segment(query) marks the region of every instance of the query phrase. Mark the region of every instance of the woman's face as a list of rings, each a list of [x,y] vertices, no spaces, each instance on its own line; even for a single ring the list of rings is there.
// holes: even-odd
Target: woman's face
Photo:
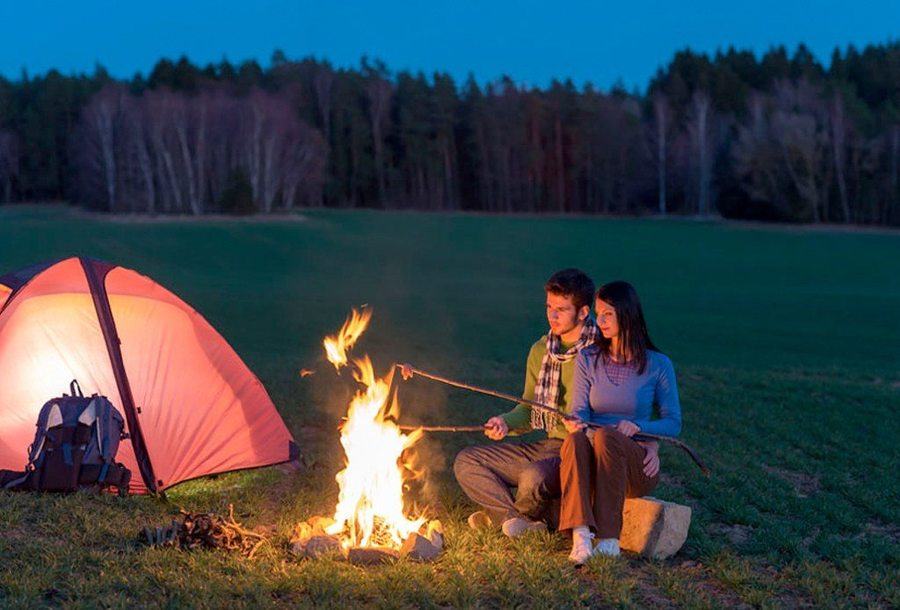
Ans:
[[[619,335],[619,327],[615,310],[613,306],[597,298],[595,305],[595,311],[598,325],[605,339],[610,339]]]

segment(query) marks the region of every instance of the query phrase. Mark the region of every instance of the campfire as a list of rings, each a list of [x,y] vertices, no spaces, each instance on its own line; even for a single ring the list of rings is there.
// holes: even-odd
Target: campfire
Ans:
[[[425,561],[434,559],[443,548],[443,532],[439,521],[430,520],[408,508],[404,496],[408,474],[412,471],[407,452],[422,436],[421,430],[403,431],[396,422],[399,415],[399,404],[390,391],[392,374],[378,379],[368,356],[351,360],[347,354],[365,330],[371,318],[371,309],[353,310],[338,333],[325,338],[323,344],[328,359],[338,371],[349,365],[360,388],[352,399],[340,429],[341,441],[347,466],[335,476],[341,491],[333,517],[316,516],[298,525],[292,542],[295,553],[308,557],[318,557],[327,552],[340,551],[349,561],[357,563],[375,563],[403,556]]]

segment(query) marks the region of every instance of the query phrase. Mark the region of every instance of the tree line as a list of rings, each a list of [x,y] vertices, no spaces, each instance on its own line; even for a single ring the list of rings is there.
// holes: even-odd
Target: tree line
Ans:
[[[900,225],[900,42],[834,51],[827,68],[802,45],[791,52],[779,46],[762,55],[731,49],[712,55],[682,50],[650,80],[644,92],[555,81],[544,87],[523,86],[506,77],[484,85],[470,78],[459,84],[446,73],[391,72],[383,62],[363,59],[357,68],[338,68],[317,59],[290,60],[278,50],[265,69],[254,61],[197,66],[187,59],[159,61],[149,75],[115,80],[100,66],[91,74],[63,75],[56,71],[0,82],[0,201],[72,200],[96,210],[139,213],[265,213],[311,206],[568,213],[720,215],[747,219]]]

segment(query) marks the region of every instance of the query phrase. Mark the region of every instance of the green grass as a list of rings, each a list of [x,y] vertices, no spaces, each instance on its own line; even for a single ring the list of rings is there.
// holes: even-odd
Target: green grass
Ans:
[[[124,222],[80,215],[63,208],[0,208],[0,271],[71,254],[94,256],[138,269],[180,294],[218,327],[264,382],[311,463],[307,471],[287,475],[269,468],[183,484],[163,499],[0,494],[0,606],[262,607],[307,605],[400,607],[758,606],[896,607],[900,605],[898,467],[900,384],[900,233],[840,232],[681,221],[314,211],[298,222],[182,221]],[[338,493],[333,477],[342,464],[335,427],[352,390],[323,365],[320,338],[338,327],[351,306],[369,302],[376,315],[358,350],[369,352],[381,370],[397,359],[496,389],[518,391],[528,345],[544,331],[542,283],[552,271],[575,264],[601,282],[619,278],[633,281],[642,296],[653,336],[676,364],[685,417],[684,438],[701,453],[715,474],[706,480],[680,452],[663,448],[664,481],[654,495],[692,506],[694,517],[686,546],[675,558],[658,563],[637,558],[595,562],[577,573],[566,564],[567,540],[549,533],[511,542],[492,532],[471,532],[463,520],[470,509],[448,471],[455,451],[479,438],[443,435],[426,438],[419,447],[448,536],[447,553],[432,566],[408,563],[365,569],[329,560],[299,563],[286,550],[291,525],[311,515],[331,513]],[[230,501],[249,525],[276,525],[275,543],[252,562],[221,552],[188,553],[139,546],[134,535],[147,523],[164,523],[178,509],[225,510]],[[476,423],[508,406],[414,380],[402,389],[404,416],[410,421]],[[318,374],[301,380],[299,368],[315,368]]]

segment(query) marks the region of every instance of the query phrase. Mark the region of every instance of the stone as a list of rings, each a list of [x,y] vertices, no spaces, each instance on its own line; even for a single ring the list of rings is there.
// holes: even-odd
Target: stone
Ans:
[[[620,538],[620,545],[622,549],[638,553],[643,556],[658,559],[665,559],[678,552],[686,540],[691,519],[691,508],[686,506],[649,497],[625,499],[623,513],[623,526]]]
[[[439,520],[433,520],[428,522],[425,533],[425,537],[429,540],[429,542],[440,550],[442,550],[444,545],[444,532],[442,524]]]
[[[412,533],[407,538],[401,547],[400,552],[401,556],[406,557],[412,560],[424,562],[430,562],[437,558],[441,552],[441,548],[434,544],[426,537],[418,533]]]
[[[338,539],[332,536],[324,535],[318,535],[310,538],[305,545],[304,556],[308,558],[315,559],[330,553],[339,553],[341,550],[341,545]]]
[[[326,554],[341,551],[341,546],[339,540],[333,536],[322,534],[314,534],[303,536],[294,536],[291,540],[290,550],[295,556],[314,559]]]
[[[401,554],[396,550],[384,547],[351,547],[347,553],[347,560],[354,565],[375,565],[388,563],[399,558]]]

